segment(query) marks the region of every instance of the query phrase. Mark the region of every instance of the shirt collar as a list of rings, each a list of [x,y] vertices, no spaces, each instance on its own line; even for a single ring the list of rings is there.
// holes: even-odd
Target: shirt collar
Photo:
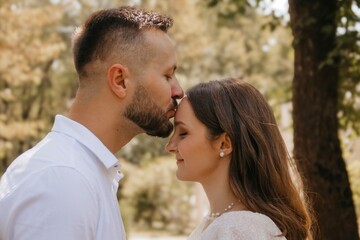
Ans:
[[[52,129],[53,132],[58,132],[69,136],[75,139],[79,142],[85,146],[99,158],[99,159],[107,169],[114,168],[119,169],[121,165],[118,160],[114,155],[91,131],[81,124],[66,117],[61,115],[56,115],[54,125]]]

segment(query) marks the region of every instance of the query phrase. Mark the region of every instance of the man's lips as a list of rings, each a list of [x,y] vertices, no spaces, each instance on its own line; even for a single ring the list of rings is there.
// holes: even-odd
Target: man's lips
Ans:
[[[174,117],[178,107],[177,101],[174,99],[173,98],[173,102],[171,106],[168,111],[169,112],[171,116],[168,118],[170,118]]]
[[[168,112],[168,117],[169,119],[174,117],[175,116],[176,110],[174,109],[170,109]]]

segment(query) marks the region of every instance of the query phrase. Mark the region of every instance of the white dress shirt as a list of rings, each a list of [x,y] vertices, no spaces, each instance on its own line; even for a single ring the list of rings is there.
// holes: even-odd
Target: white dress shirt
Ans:
[[[126,238],[116,194],[118,187],[118,182],[122,177],[118,160],[103,144],[95,135],[82,125],[63,116],[57,115],[52,131],[41,141],[31,149],[27,151],[14,160],[2,177],[0,183],[0,240],[113,240],[125,240]]]

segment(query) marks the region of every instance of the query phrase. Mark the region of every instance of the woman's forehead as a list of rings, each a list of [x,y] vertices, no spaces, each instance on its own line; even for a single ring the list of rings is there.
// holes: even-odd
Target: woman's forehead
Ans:
[[[195,114],[191,104],[188,98],[184,97],[179,104],[178,108],[175,115],[175,123],[180,122],[184,125],[191,125],[196,124],[199,122],[200,122],[197,118]]]

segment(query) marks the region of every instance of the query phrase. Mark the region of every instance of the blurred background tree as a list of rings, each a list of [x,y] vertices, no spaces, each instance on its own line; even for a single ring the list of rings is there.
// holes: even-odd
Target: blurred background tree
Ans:
[[[0,159],[1,163],[0,170],[3,171],[18,154],[34,145],[43,134],[48,131],[49,127],[48,123],[51,122],[55,113],[64,109],[64,100],[70,97],[63,90],[64,79],[53,79],[54,70],[59,58],[66,46],[63,40],[56,30],[63,17],[63,11],[60,6],[48,5],[35,6],[29,1],[22,3],[13,3],[9,1],[2,1],[0,8],[0,49],[0,130]]]
[[[15,157],[38,142],[51,128],[55,114],[65,114],[77,90],[77,78],[72,61],[71,44],[71,36],[75,28],[92,12],[101,8],[114,7],[121,5],[134,5],[162,12],[174,17],[174,26],[169,32],[176,45],[179,65],[177,76],[185,90],[199,82],[228,77],[242,77],[256,86],[263,92],[273,107],[285,140],[291,152],[293,127],[291,118],[292,84],[294,69],[294,57],[293,40],[289,19],[276,17],[274,12],[269,11],[269,1],[237,1],[233,0],[223,1],[175,0],[168,1],[148,0],[1,0],[0,5],[0,84],[0,176]],[[126,226],[129,230],[149,228],[168,231],[174,234],[188,234],[201,215],[205,205],[199,202],[197,185],[179,182],[175,178],[176,166],[172,156],[167,155],[164,150],[167,139],[156,139],[140,134],[117,154],[123,163],[124,178],[120,183],[119,199],[122,213],[125,218]],[[358,21],[358,16],[353,13],[354,6],[359,8],[359,2],[342,0],[336,15],[338,32],[336,36],[337,45],[323,64],[331,64],[334,59],[341,57],[339,73],[340,79],[338,104],[339,108],[337,114],[341,128],[339,132],[343,140],[344,156],[348,156],[347,163],[351,167],[350,176],[356,206],[360,205],[360,188],[357,182],[360,177],[359,155],[355,153],[359,135],[360,91],[358,30],[354,27]],[[329,221],[337,222],[337,218],[330,217]]]
[[[339,135],[340,124],[338,117],[338,113],[347,109],[352,109],[340,118],[347,120],[344,127],[353,127],[353,131],[359,131],[357,106],[344,101],[344,92],[353,93],[356,99],[360,95],[354,91],[359,82],[360,30],[351,29],[360,19],[353,11],[352,5],[356,6],[360,1],[345,0],[317,1],[317,5],[309,1],[300,2],[296,0],[289,1],[291,19],[290,24],[294,35],[295,67],[293,85],[294,154],[299,167],[306,179],[306,185],[317,217],[319,229],[316,239],[359,239],[358,227],[354,204],[349,179],[344,160]],[[342,24],[345,19],[347,25]],[[338,222],[333,221],[337,217]],[[344,29],[343,33],[338,31]]]

